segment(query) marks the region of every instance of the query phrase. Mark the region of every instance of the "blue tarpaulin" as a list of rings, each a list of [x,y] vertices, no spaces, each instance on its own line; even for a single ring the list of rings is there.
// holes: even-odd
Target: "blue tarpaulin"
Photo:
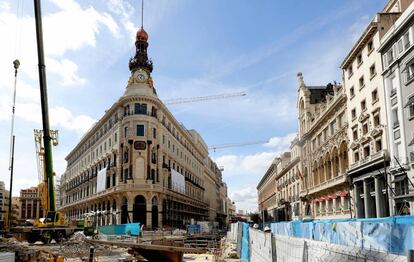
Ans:
[[[339,219],[321,220],[307,221],[305,222],[299,221],[272,223],[270,228],[274,234],[304,238],[342,245],[355,246],[366,249],[377,250],[396,254],[405,255],[408,249],[414,249],[414,216],[400,216],[396,217],[359,219]]]
[[[122,224],[103,226],[99,227],[99,232],[100,234],[109,235],[125,235],[138,236],[140,232],[140,223],[130,223],[128,224]]]
[[[248,262],[249,260],[249,226],[246,222],[242,224],[243,228],[242,237],[241,256],[241,262]]]

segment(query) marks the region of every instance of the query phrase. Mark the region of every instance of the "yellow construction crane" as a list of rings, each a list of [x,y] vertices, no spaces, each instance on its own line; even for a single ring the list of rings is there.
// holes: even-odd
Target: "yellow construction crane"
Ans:
[[[230,93],[221,94],[206,96],[193,97],[185,98],[181,98],[169,99],[163,100],[164,104],[169,105],[180,104],[197,102],[204,101],[214,100],[231,98],[236,97],[245,96],[248,94],[247,93],[243,91],[244,92]]]
[[[36,151],[37,165],[39,184],[38,186],[40,197],[42,210],[48,210],[49,205],[50,205],[49,201],[47,183],[47,179],[44,166],[45,166],[43,138],[43,130],[35,129],[34,132],[35,147]],[[53,146],[58,146],[58,130],[50,130],[50,134]]]
[[[256,141],[240,143],[231,143],[225,144],[213,145],[208,147],[209,150],[213,150],[214,153],[217,149],[231,148],[234,147],[240,147],[247,146],[251,145],[264,144],[269,142],[269,140],[265,140],[261,141]]]

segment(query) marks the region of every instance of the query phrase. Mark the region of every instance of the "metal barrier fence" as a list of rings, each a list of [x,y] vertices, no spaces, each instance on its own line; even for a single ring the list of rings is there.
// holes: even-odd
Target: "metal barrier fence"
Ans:
[[[280,235],[276,235],[251,228],[247,228],[247,224],[243,223],[239,223],[231,225],[231,230],[228,234],[229,239],[235,243],[240,244],[240,251],[238,254],[241,261],[262,262],[269,262],[273,261],[282,262],[318,262],[331,261],[335,262],[348,261],[375,262],[384,261],[403,262],[407,261],[409,262],[414,261],[414,256],[410,257],[406,255],[399,255],[372,249],[364,249],[360,247],[334,244],[325,242],[302,238],[292,237]],[[243,227],[248,233],[248,235],[239,233]],[[247,246],[242,244],[246,239],[249,241]]]

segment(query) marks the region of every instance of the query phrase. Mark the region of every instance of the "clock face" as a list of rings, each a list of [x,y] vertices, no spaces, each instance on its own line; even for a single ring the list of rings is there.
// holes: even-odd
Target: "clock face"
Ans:
[[[137,74],[137,79],[140,81],[144,81],[145,79],[145,75],[141,73]]]

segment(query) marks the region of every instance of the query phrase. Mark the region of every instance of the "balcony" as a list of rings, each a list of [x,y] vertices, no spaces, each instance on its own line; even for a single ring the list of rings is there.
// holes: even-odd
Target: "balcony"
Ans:
[[[331,187],[342,183],[346,182],[346,176],[347,175],[343,174],[326,181],[309,189],[309,194],[312,194],[317,192]]]
[[[390,93],[390,97],[394,96],[397,92],[398,91],[394,88],[393,88]]]

